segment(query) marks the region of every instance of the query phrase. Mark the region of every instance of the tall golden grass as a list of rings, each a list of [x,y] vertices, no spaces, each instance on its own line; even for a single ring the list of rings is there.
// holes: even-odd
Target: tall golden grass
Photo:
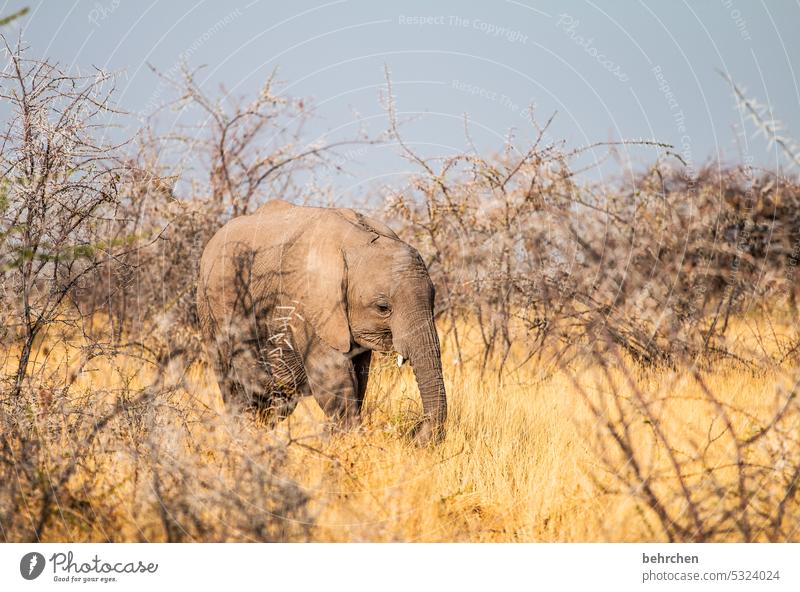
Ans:
[[[314,400],[304,400],[290,418],[271,431],[248,418],[228,419],[212,373],[201,361],[188,369],[172,369],[181,376],[163,408],[163,431],[149,436],[174,440],[159,448],[158,455],[174,455],[183,468],[205,475],[194,488],[180,493],[210,521],[227,521],[222,540],[250,540],[252,535],[231,527],[231,519],[220,499],[244,499],[245,511],[236,519],[258,521],[265,512],[281,523],[280,510],[250,500],[252,485],[240,470],[244,462],[262,463],[271,472],[269,450],[287,450],[276,478],[295,482],[308,502],[303,515],[286,515],[289,528],[273,534],[280,540],[355,541],[663,541],[668,536],[638,490],[622,488],[613,471],[628,462],[610,447],[609,435],[588,404],[611,405],[609,395],[615,388],[622,401],[634,401],[637,391],[659,408],[660,425],[679,455],[694,442],[709,443],[705,459],[731,488],[738,476],[735,470],[726,471],[734,453],[722,437],[714,438],[722,425],[719,411],[703,394],[707,388],[724,404],[747,411],[731,420],[744,430],[767,423],[774,412],[776,390],[793,388],[790,368],[785,365],[757,371],[733,364],[721,364],[714,370],[697,371],[690,366],[645,370],[623,361],[608,368],[585,360],[561,367],[527,364],[514,373],[481,375],[476,364],[456,364],[445,354],[445,374],[450,410],[447,439],[439,447],[415,448],[404,434],[420,405],[412,372],[379,358],[374,361],[362,428],[345,434],[330,430]],[[141,471],[119,440],[131,436],[116,432],[105,435],[94,461],[103,477],[83,493],[87,503],[115,510],[90,528],[58,517],[45,537],[50,540],[167,540],[167,521],[182,529],[180,516],[164,516],[163,495],[152,495],[153,481]],[[670,457],[645,418],[631,426],[640,462],[649,466],[652,481],[680,516],[682,498],[669,496],[680,484],[670,472]],[[125,378],[128,388],[146,384],[153,378],[135,363],[104,360],[77,377],[76,390],[90,394],[117,391]],[[800,539],[800,512],[796,498],[790,501],[784,520],[790,541]],[[700,499],[703,474],[694,475],[686,452],[686,478]],[[740,347],[748,347],[753,340],[752,322],[739,322]],[[183,540],[218,540],[218,534],[191,531]],[[758,484],[761,495],[774,486],[776,504],[782,491],[777,481]],[[78,490],[86,487],[79,470],[68,486]],[[165,418],[175,411],[181,427]],[[49,363],[63,362],[54,349]],[[725,499],[718,500],[720,514],[724,511]],[[729,540],[741,540],[732,532]]]

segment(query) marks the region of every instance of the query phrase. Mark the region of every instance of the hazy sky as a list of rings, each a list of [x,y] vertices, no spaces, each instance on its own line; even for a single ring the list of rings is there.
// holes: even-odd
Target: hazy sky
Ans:
[[[124,72],[118,97],[120,105],[135,114],[157,103],[163,91],[146,64],[167,72],[188,52],[190,66],[206,65],[200,79],[212,89],[222,83],[237,94],[253,95],[276,65],[287,94],[310,97],[317,104],[319,119],[309,131],[309,142],[319,133],[352,134],[356,125],[355,112],[381,130],[386,121],[378,99],[386,64],[391,69],[399,112],[420,114],[407,129],[407,138],[426,154],[443,154],[464,149],[463,113],[469,113],[473,138],[481,151],[499,148],[510,127],[516,129],[522,143],[532,132],[523,115],[528,104],[535,104],[540,121],[558,110],[551,137],[565,139],[571,148],[608,139],[653,138],[673,144],[696,167],[709,159],[738,160],[743,153],[764,167],[776,167],[776,152],[749,134],[736,142],[735,126],[741,125],[728,85],[715,70],[727,72],[757,98],[770,105],[791,132],[800,137],[800,94],[795,69],[800,53],[800,3],[793,1],[600,1],[386,2],[350,0],[323,2],[99,0],[95,1],[0,2],[3,16],[27,5],[32,10],[18,25],[33,54],[78,67],[94,65]],[[343,191],[362,191],[365,182],[391,182],[410,168],[394,156],[396,148],[389,146],[366,150],[353,165],[354,176],[337,182]],[[653,159],[656,152],[639,148],[629,154],[637,163]],[[603,174],[613,174],[614,163],[603,167]]]

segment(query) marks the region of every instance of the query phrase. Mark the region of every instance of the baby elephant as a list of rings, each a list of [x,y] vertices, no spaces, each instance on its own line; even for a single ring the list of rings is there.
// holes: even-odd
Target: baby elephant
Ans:
[[[433,316],[434,288],[419,252],[401,240],[389,227],[349,209],[302,207],[274,199],[252,214],[235,218],[222,227],[209,242],[202,255],[197,293],[197,308],[206,343],[225,401],[251,408],[275,421],[288,417],[301,396],[313,395],[328,417],[347,427],[358,423],[367,385],[372,351],[397,352],[399,364],[407,358],[413,366],[425,414],[413,433],[418,444],[442,439],[447,411],[439,342]]]

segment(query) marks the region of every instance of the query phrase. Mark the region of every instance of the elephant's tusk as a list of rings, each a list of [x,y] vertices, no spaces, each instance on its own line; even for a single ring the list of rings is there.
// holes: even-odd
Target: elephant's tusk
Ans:
[[[400,367],[403,365],[404,361],[405,361],[403,356],[399,354],[398,353],[397,360],[397,366]]]

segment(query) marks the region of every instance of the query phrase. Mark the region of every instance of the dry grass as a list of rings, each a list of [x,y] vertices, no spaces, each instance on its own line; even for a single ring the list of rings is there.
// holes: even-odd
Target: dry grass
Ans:
[[[273,431],[225,413],[212,373],[201,362],[169,379],[182,385],[157,405],[160,429],[149,435],[162,440],[157,454],[170,456],[176,467],[204,473],[205,479],[175,497],[209,522],[225,522],[224,534],[187,528],[179,511],[170,518],[186,540],[259,540],[246,527],[232,528],[228,500],[241,498],[245,506],[238,520],[258,522],[264,515],[291,526],[274,534],[280,540],[359,541],[648,541],[668,539],[656,516],[636,490],[621,490],[614,474],[621,471],[607,435],[587,405],[587,400],[608,405],[614,388],[629,402],[639,391],[657,406],[671,445],[679,451],[695,442],[710,443],[706,461],[716,468],[717,478],[733,487],[738,473],[725,467],[734,451],[723,438],[713,439],[721,425],[718,411],[703,395],[704,386],[724,403],[748,413],[734,420],[743,429],[765,424],[774,412],[776,387],[792,387],[786,367],[756,372],[734,365],[694,378],[687,368],[654,371],[619,367],[607,372],[602,366],[589,363],[544,372],[529,364],[501,384],[495,374],[480,375],[477,365],[456,366],[446,354],[445,375],[451,408],[446,442],[437,448],[417,449],[404,437],[408,422],[419,409],[416,386],[409,368],[398,369],[387,361],[374,363],[363,430],[345,434],[330,433],[314,400],[304,400],[292,416]],[[91,459],[100,476],[89,492],[79,470],[68,486],[83,493],[86,503],[115,510],[88,529],[63,517],[54,519],[47,540],[166,540],[170,535],[164,521],[164,494],[154,495],[152,478],[120,440],[126,436],[116,430],[102,436],[102,445]],[[296,483],[309,502],[300,516],[289,506],[288,519],[253,498],[252,474],[240,471],[246,462],[260,463],[271,476]],[[130,361],[103,360],[77,377],[74,392],[96,393],[117,392],[124,378],[133,390],[153,381],[147,370]],[[665,494],[679,487],[669,472],[669,457],[647,421],[640,420],[632,428],[639,457],[679,514],[681,500]],[[800,510],[795,499],[783,520],[791,541],[800,539]],[[686,460],[686,474],[702,505],[703,480]],[[735,329],[742,345],[753,341],[753,321],[740,322]],[[780,482],[758,484],[758,488],[778,499]],[[288,450],[277,474],[269,453]],[[60,362],[66,351],[51,350],[49,364]],[[724,495],[718,509],[709,508],[710,515],[724,511]],[[178,427],[169,419],[173,414],[183,425]],[[159,466],[170,467],[161,455]],[[797,433],[797,416],[790,420]]]
[[[595,422],[568,376],[560,373],[542,382],[500,387],[495,380],[481,381],[476,372],[454,373],[452,366],[445,376],[452,403],[447,441],[439,448],[419,451],[393,435],[393,414],[377,410],[366,435],[350,435],[315,444],[321,453],[299,452],[293,459],[292,474],[311,492],[317,522],[312,538],[327,541],[638,541],[667,540],[657,522],[637,496],[628,493],[614,494],[603,492],[604,484],[614,482],[597,457]],[[704,402],[697,382],[675,371],[640,375],[638,385],[650,393],[669,397],[669,413],[687,420],[671,427],[684,438],[704,437],[716,418],[712,408]],[[776,374],[755,376],[747,371],[733,370],[704,377],[708,386],[757,416],[770,417],[773,386],[784,379]],[[371,401],[380,400],[391,408],[403,407],[407,393],[414,393],[413,377],[404,372],[382,377],[381,384],[371,389]],[[304,405],[291,420],[294,432],[302,433],[301,423],[310,433],[319,415],[314,405]],[[603,380],[601,368],[587,368],[580,381],[590,389]],[[726,462],[731,450],[716,450],[720,464]],[[797,524],[800,516],[795,504],[792,520]],[[639,440],[645,445],[649,437],[644,433]],[[668,462],[662,450],[658,462]]]

